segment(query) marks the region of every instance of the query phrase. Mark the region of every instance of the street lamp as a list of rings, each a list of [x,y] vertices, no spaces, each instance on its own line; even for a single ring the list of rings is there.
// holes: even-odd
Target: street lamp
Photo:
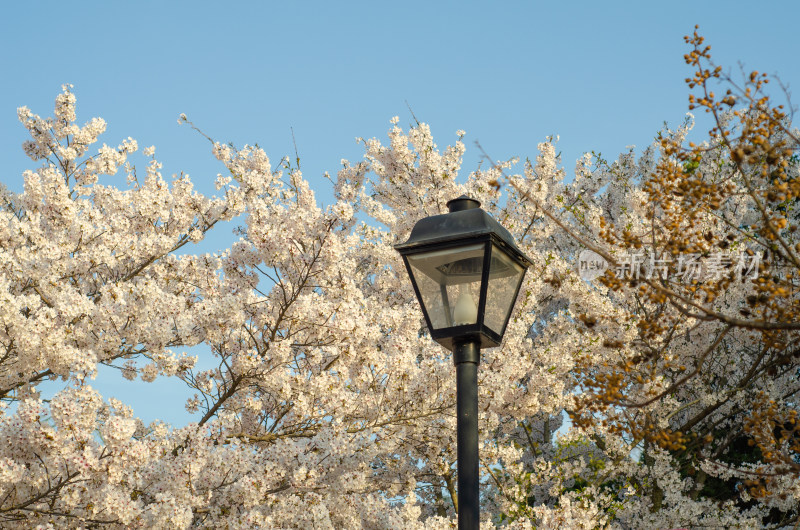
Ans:
[[[416,223],[408,240],[394,247],[402,256],[432,338],[453,353],[457,382],[457,456],[458,478],[458,529],[477,529],[479,525],[478,401],[477,390],[477,368],[480,361],[480,348],[499,347],[525,272],[531,262],[517,247],[510,233],[480,207],[481,203],[464,195],[447,203],[450,213],[423,218]]]

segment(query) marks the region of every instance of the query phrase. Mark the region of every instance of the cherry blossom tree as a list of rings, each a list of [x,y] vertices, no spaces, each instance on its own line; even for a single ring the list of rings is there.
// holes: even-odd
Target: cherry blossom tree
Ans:
[[[513,235],[533,263],[522,285],[502,347],[484,350],[479,375],[483,524],[523,528],[671,527],[697,525],[728,527],[785,523],[796,515],[800,493],[793,479],[792,391],[798,369],[787,353],[794,351],[792,275],[773,277],[747,257],[742,280],[725,282],[733,263],[711,284],[632,277],[631,248],[710,256],[710,248],[745,250],[765,240],[790,249],[792,225],[762,221],[792,209],[781,179],[792,185],[797,169],[785,155],[777,164],[785,173],[749,189],[736,151],[755,142],[721,133],[706,145],[680,148],[690,126],[667,132],[637,159],[632,151],[611,162],[585,155],[567,180],[553,138],[538,145],[538,154],[516,175],[517,159],[462,174],[463,132],[441,150],[425,123],[403,130],[393,118],[387,142],[363,138],[364,159],[344,162],[333,181],[334,204],[321,206],[299,169],[284,160],[274,166],[262,148],[211,143],[220,166],[215,197],[200,195],[185,174],[165,178],[151,146],[137,166],[138,144],[129,138],[116,147],[96,146],[106,124],[98,117],[78,126],[72,88],[64,87],[50,119],[19,108],[19,118],[31,135],[23,150],[40,167],[25,173],[23,193],[4,192],[0,201],[0,433],[0,520],[4,527],[454,528],[456,511],[455,382],[450,354],[431,340],[393,244],[405,240],[418,218],[446,212],[445,202],[465,193],[479,200]],[[105,398],[91,387],[99,365],[118,367],[127,378],[150,382],[163,377],[195,393],[184,405],[196,420],[185,426],[144,425],[124,402]],[[190,252],[221,221],[240,221],[239,239],[216,255]],[[611,265],[607,275],[585,281],[579,258],[588,247]],[[757,280],[790,290],[777,305],[761,297]],[[202,344],[212,352],[200,370],[185,349]],[[755,221],[752,197],[779,192]],[[48,399],[38,388],[43,381],[56,381],[61,389]],[[785,123],[774,136],[790,142],[791,128]],[[773,224],[780,241],[765,235]],[[768,486],[753,477],[772,476]],[[774,330],[757,322],[780,322]]]
[[[751,72],[740,85],[711,61],[710,50],[697,31],[685,39],[691,48],[684,60],[696,71],[686,81],[690,88],[689,109],[703,109],[714,121],[707,139],[696,144],[687,140],[693,119],[674,131],[667,130],[637,159],[632,151],[611,163],[596,157],[578,164],[573,189],[553,202],[513,176],[507,180],[539,210],[539,217],[558,225],[585,252],[580,260],[616,310],[579,304],[570,296],[572,314],[585,336],[575,350],[578,388],[568,409],[575,424],[586,428],[596,447],[604,450],[610,438],[641,448],[641,467],[626,474],[634,489],[649,500],[651,515],[641,517],[652,526],[707,524],[727,527],[736,520],[710,508],[709,500],[738,511],[744,526],[780,526],[797,523],[800,467],[800,427],[797,422],[800,363],[798,351],[797,238],[800,134],[792,128],[790,111],[771,102],[767,75]],[[607,272],[587,267],[595,262],[609,267]],[[716,80],[725,92],[720,98],[714,94]]]
[[[214,143],[213,152],[226,171],[217,178],[219,198],[199,195],[185,175],[165,179],[150,147],[144,172],[131,161],[139,146],[130,138],[117,147],[94,147],[106,124],[98,118],[78,126],[73,92],[67,86],[57,98],[54,118],[43,118],[22,107],[18,116],[32,136],[23,149],[41,167],[25,173],[22,194],[4,193],[2,215],[2,433],[0,516],[5,526],[53,525],[290,527],[451,527],[456,506],[454,388],[449,359],[425,334],[422,318],[391,244],[407,235],[416,218],[442,211],[447,200],[466,191],[495,209],[500,196],[486,183],[500,175],[495,170],[471,175],[465,185],[456,182],[464,147],[460,140],[440,154],[424,124],[405,133],[395,125],[387,148],[375,140],[365,141],[366,161],[345,165],[335,179],[335,204],[322,208],[298,169],[285,164],[273,167],[263,150],[248,146],[238,149]],[[530,309],[537,280],[532,277],[519,306],[506,348],[485,353],[483,412],[484,464],[490,472],[502,458],[512,462],[518,452],[504,442],[533,411],[558,411],[565,387],[548,362],[531,362],[526,334],[535,319]],[[143,425],[123,402],[103,399],[90,385],[99,364],[117,367],[129,378],[169,378],[197,392],[185,405],[198,419],[187,426]],[[194,255],[186,251],[218,223],[243,215],[242,237],[221,254]],[[218,362],[213,370],[193,370],[195,360],[179,349],[207,344]],[[44,380],[61,381],[62,390],[44,400],[36,387]],[[509,205],[503,221],[520,229],[525,213]],[[359,212],[386,226],[382,229],[355,219]],[[506,500],[487,496],[487,506],[502,509]],[[542,385],[520,384],[526,378]]]

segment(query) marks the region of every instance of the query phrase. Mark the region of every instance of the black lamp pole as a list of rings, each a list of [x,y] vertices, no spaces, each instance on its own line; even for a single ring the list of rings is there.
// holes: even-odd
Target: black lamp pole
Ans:
[[[477,373],[480,357],[479,341],[474,340],[456,344],[453,358],[456,369],[457,419],[458,518],[458,530],[471,530],[479,528],[479,461],[478,438],[478,388]]]
[[[526,269],[532,263],[517,247],[510,233],[482,209],[479,201],[463,196],[448,202],[449,213],[425,218],[416,223],[407,242],[394,246],[402,256],[433,339],[452,352],[456,371],[458,523],[459,530],[478,530],[479,522],[478,388],[477,375],[481,348],[499,347]]]

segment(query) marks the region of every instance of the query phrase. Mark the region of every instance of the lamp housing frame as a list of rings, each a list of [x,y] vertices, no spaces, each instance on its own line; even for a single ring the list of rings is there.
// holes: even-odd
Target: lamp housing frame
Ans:
[[[394,247],[401,255],[425,319],[431,338],[449,350],[454,351],[460,343],[477,342],[480,349],[500,346],[527,270],[532,261],[517,247],[511,234],[491,216],[480,207],[480,202],[465,196],[447,202],[451,212],[423,218],[415,224],[407,241]],[[483,244],[483,256],[476,324],[452,325],[435,329],[410,262],[409,257],[434,251],[451,250]],[[495,247],[505,256],[522,268],[512,299],[508,301],[505,318],[499,333],[488,326],[485,322],[491,263]]]

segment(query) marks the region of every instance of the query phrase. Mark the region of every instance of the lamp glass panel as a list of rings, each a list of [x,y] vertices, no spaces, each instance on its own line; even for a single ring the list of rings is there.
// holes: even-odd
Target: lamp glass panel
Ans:
[[[510,311],[514,305],[517,288],[522,279],[525,269],[514,261],[504,252],[492,244],[489,274],[489,281],[485,311],[484,324],[501,336],[504,332],[503,328]]]
[[[421,302],[428,315],[433,329],[437,329],[477,323],[477,317],[484,255],[486,244],[479,244],[422,253],[407,256],[408,261],[418,289],[422,298]]]

